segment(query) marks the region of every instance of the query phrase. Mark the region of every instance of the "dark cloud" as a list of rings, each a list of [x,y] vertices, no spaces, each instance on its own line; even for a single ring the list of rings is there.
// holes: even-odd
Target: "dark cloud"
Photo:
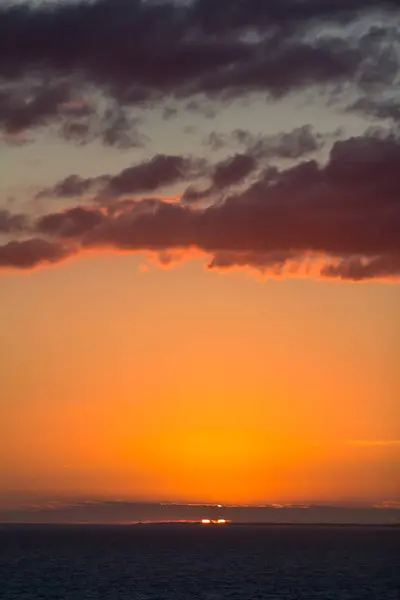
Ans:
[[[234,267],[255,269],[262,272],[267,270],[270,273],[277,275],[285,274],[288,262],[298,260],[298,256],[295,252],[285,251],[258,252],[250,251],[238,252],[224,251],[220,251],[215,253],[208,265],[208,269],[217,269],[222,270]]]
[[[253,92],[262,92],[276,98],[312,86],[333,85],[345,89],[348,83],[366,92],[394,87],[399,70],[397,26],[400,16],[398,1],[358,0],[323,2],[316,0],[194,0],[190,2],[150,2],[142,0],[98,0],[94,2],[6,4],[0,7],[0,128],[4,131],[3,141],[14,144],[28,141],[28,137],[20,135],[32,129],[50,125],[66,140],[81,145],[97,140],[107,146],[122,149],[145,146],[147,139],[137,127],[137,120],[132,117],[132,106],[152,108],[159,105],[165,120],[177,114],[173,100],[185,98],[184,110],[211,118],[217,115],[217,101],[229,101]],[[331,25],[360,22],[369,13],[371,21],[388,10],[392,17],[391,26],[352,27],[352,34],[333,35]],[[101,113],[99,99],[112,101],[113,108]],[[396,113],[397,107],[381,106],[380,111]],[[92,91],[97,99],[87,102],[87,90]],[[371,114],[371,106],[364,103],[365,113]]]
[[[369,92],[373,91],[377,83],[389,87],[396,82],[399,71],[399,57],[398,52],[399,36],[398,34],[399,16],[398,14],[397,23],[393,28],[392,26],[386,27],[373,25],[366,34],[361,39],[359,45],[359,50],[364,58],[363,67],[359,75],[359,86]]]
[[[249,90],[262,90],[279,95],[310,85],[342,81],[359,81],[364,85],[374,83],[390,83],[397,72],[398,61],[385,44],[385,31],[383,27],[357,39],[336,38],[329,34],[329,26],[363,16],[372,10],[397,10],[398,1],[356,0],[325,3],[318,0],[273,0],[266,2],[259,0],[228,0],[218,1],[202,0],[186,3],[108,0],[89,2],[4,6],[0,10],[0,76],[9,81],[32,74],[54,77],[77,75],[84,81],[98,86],[117,98],[121,105],[165,98],[165,93],[183,97],[204,92],[218,98],[240,94]]]
[[[62,135],[67,141],[74,142],[78,144],[83,144],[87,142],[90,138],[90,126],[88,122],[70,121],[72,122],[65,123],[61,131]]]
[[[129,81],[137,87],[162,89],[172,84],[178,84],[208,71],[248,56],[250,52],[248,45],[236,41],[216,40],[210,46],[203,40],[187,40],[188,29],[187,12],[173,4],[155,4],[134,0],[129,3],[112,0],[102,0],[95,3],[81,3],[33,6],[18,6],[3,8],[0,13],[0,72],[7,77],[19,76],[35,69],[59,73],[79,72],[95,83],[126,85]]]
[[[32,238],[32,239],[21,241],[12,241],[4,245],[0,246],[0,268],[32,269],[32,268],[46,264],[54,264],[59,262],[66,258],[71,252],[57,241],[50,241],[39,238]]]
[[[77,207],[64,212],[47,215],[40,219],[37,224],[37,228],[38,232],[55,236],[64,237],[78,237],[101,223],[104,217],[99,211],[86,209],[87,208]]]
[[[376,99],[365,96],[352,103],[348,110],[352,111],[381,120],[391,120],[398,124],[400,123],[400,97],[393,99],[380,98]]]
[[[204,139],[203,144],[210,147],[213,151],[218,151],[222,149],[227,145],[229,138],[228,134],[219,133],[213,131]]]
[[[213,132],[206,138],[205,144],[209,146],[214,150],[219,150],[223,148],[228,148],[234,143],[244,147],[247,153],[259,159],[298,159],[308,154],[312,154],[322,147],[328,136],[315,132],[312,126],[307,124],[300,127],[296,128],[289,132],[282,132],[278,134],[266,136],[252,133],[242,129],[236,129],[230,134],[220,134]]]
[[[4,86],[0,91],[0,127],[8,134],[17,134],[27,130],[51,124],[57,118],[73,118],[88,116],[91,112],[90,107],[84,103],[75,99],[72,93],[71,84],[63,82],[55,83],[45,82],[41,85],[28,81],[12,85]]]
[[[247,177],[250,173],[254,171],[257,165],[255,158],[250,154],[239,154],[227,159],[216,166],[212,175],[212,183],[215,188],[222,189],[233,185],[240,182]]]
[[[71,175],[59,182],[51,188],[42,190],[37,196],[42,197],[76,197],[96,192],[105,197],[109,196],[113,197],[128,194],[147,193],[187,180],[197,175],[202,162],[179,156],[159,154],[148,160],[128,168],[115,175],[107,175],[91,178],[82,178],[77,175]]]
[[[243,192],[229,195],[223,201],[201,209],[179,203],[171,204],[158,200],[138,201],[114,216],[85,215],[87,222],[79,218],[79,233],[76,240],[85,247],[107,247],[134,251],[180,249],[195,247],[213,256],[210,268],[251,267],[272,273],[294,272],[305,262],[319,258],[319,275],[357,280],[400,276],[400,182],[398,176],[400,165],[400,143],[395,137],[381,138],[364,136],[336,142],[325,165],[321,165],[314,161],[306,161],[287,169],[269,168]],[[65,225],[57,222],[58,214],[45,217],[46,221],[57,224],[46,231],[58,236],[63,234]],[[38,223],[39,231],[43,234],[43,219]],[[62,220],[70,220],[72,216],[63,214]]]
[[[73,174],[58,182],[55,186],[41,190],[36,197],[39,198],[68,198],[79,197],[91,192],[92,192],[108,181],[108,176],[89,178],[83,178],[75,174]]]
[[[193,175],[193,169],[194,165],[191,160],[180,156],[167,155],[159,154],[150,160],[124,170],[117,175],[110,178],[104,192],[113,195],[131,194],[154,191],[163,187],[169,186],[185,180]]]
[[[27,225],[27,221],[24,215],[20,214],[14,214],[9,211],[5,209],[0,209],[0,234],[14,233],[24,231]]]
[[[215,150],[219,150],[224,147],[228,148],[234,143],[241,145],[245,148],[245,152],[239,153],[220,162],[209,173],[210,185],[203,190],[191,185],[185,192],[182,198],[183,203],[193,204],[217,196],[226,189],[237,184],[243,184],[250,175],[254,174],[260,164],[276,159],[289,159],[294,160],[306,155],[311,154],[321,148],[325,140],[325,136],[316,133],[310,125],[305,125],[287,133],[282,133],[272,136],[255,135],[242,129],[236,129],[230,134],[218,134],[213,131],[204,142]]]
[[[366,258],[362,256],[358,257],[353,257],[338,261],[332,264],[325,265],[321,270],[321,275],[330,278],[338,278],[342,280],[358,281],[369,280],[377,278],[390,280],[394,278],[398,279],[400,275],[400,251],[395,255],[387,255],[370,258]]]
[[[312,154],[321,148],[325,140],[323,135],[316,133],[311,125],[304,125],[286,133],[282,133],[275,136],[260,138],[249,142],[249,150],[256,155],[272,158],[291,159],[298,159],[308,154]]]
[[[178,110],[176,107],[167,105],[163,108],[162,115],[163,119],[167,121],[178,116]]]
[[[215,106],[211,102],[206,100],[203,98],[200,100],[192,99],[185,105],[184,110],[190,112],[197,114],[199,114],[208,119],[214,119],[217,115],[217,111]]]
[[[212,198],[213,196],[217,196],[229,188],[238,184],[245,182],[249,175],[254,172],[258,164],[256,158],[250,153],[244,154],[237,154],[226,159],[217,164],[214,168],[209,167],[209,172],[210,186],[204,189],[199,189],[195,186],[189,186],[186,190],[181,199],[182,204],[194,204],[203,200]]]
[[[350,47],[342,39],[329,37],[320,38],[316,42],[302,41],[297,39],[278,43],[272,42],[261,46],[257,54],[253,56],[251,61],[237,62],[224,71],[210,72],[203,77],[200,83],[200,90],[214,97],[221,97],[229,98],[252,92],[265,90],[275,97],[280,97],[292,91],[314,85],[347,81],[351,78],[356,78],[364,58],[359,49]]]
[[[105,145],[121,149],[144,146],[148,138],[138,131],[139,120],[114,102],[102,111],[94,99],[85,98],[85,91],[81,89],[81,98],[78,92],[79,86],[76,80],[70,77],[67,81],[54,83],[46,79],[42,82],[34,79],[0,85],[0,127],[4,132],[6,142],[11,143],[19,138],[20,134],[46,126],[53,126],[53,131],[69,141],[82,145],[98,140]]]
[[[378,11],[394,9],[398,8],[398,0],[335,0],[335,2],[322,2],[318,0],[270,0],[266,2],[262,0],[221,0],[217,3],[212,0],[196,0],[193,4],[193,21],[204,30],[214,33],[230,32],[235,30],[258,29],[263,29],[273,23],[281,27],[297,27],[311,24],[316,21],[320,23],[342,24],[368,11],[378,10]]]
[[[127,111],[122,109],[118,106],[114,106],[105,110],[104,114],[94,113],[91,118],[81,119],[68,119],[63,125],[61,131],[61,135],[66,139],[81,145],[87,144],[96,140],[100,141],[103,145],[119,149],[143,148],[150,139],[140,132],[138,126],[140,119],[129,115]]]

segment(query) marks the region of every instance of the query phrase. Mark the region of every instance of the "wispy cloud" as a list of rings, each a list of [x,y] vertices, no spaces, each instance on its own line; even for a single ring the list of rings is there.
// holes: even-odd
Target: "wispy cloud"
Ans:
[[[353,446],[370,447],[395,447],[400,446],[400,440],[353,440],[348,442],[348,444]]]

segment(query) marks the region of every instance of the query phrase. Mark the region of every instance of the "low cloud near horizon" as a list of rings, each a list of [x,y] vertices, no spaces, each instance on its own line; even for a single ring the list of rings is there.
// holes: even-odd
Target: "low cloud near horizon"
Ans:
[[[400,502],[387,501],[371,506],[352,504],[331,505],[327,504],[277,504],[261,506],[217,505],[197,503],[193,504],[176,503],[136,502],[125,500],[83,500],[51,499],[45,500],[32,497],[31,501],[22,504],[12,497],[12,506],[7,506],[4,501],[0,505],[0,523],[7,524],[125,524],[143,522],[198,522],[205,518],[216,519],[220,518],[239,523],[266,523],[277,524],[282,523],[305,524],[359,524],[392,525],[400,523]]]

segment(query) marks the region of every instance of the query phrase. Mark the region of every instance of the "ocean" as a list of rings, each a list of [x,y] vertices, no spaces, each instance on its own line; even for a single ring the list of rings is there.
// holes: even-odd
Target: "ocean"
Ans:
[[[400,527],[342,526],[168,525],[116,526],[0,526],[0,600],[8,600],[256,600],[400,600]]]

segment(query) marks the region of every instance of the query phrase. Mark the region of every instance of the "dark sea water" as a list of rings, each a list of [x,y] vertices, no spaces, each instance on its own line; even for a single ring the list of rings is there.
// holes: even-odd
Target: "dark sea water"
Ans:
[[[65,526],[0,527],[0,600],[84,600],[88,599],[121,600],[195,600],[251,600],[255,599],[276,600],[400,600],[400,528],[389,527],[259,526],[144,525],[131,527]]]

